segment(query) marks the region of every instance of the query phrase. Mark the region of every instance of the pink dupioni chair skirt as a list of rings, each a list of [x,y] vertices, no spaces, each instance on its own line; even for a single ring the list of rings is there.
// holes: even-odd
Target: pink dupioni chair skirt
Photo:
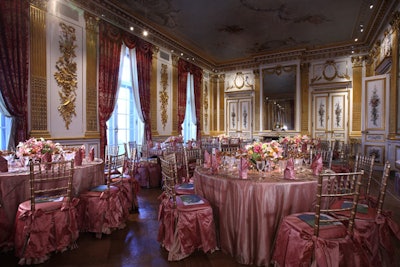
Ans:
[[[177,261],[187,257],[196,250],[199,249],[205,252],[213,252],[218,249],[217,245],[213,215],[212,209],[207,200],[203,199],[204,203],[202,204],[191,205],[185,206],[181,201],[179,196],[177,196],[177,207],[173,208],[173,203],[167,198],[162,199],[159,210],[159,224],[158,240],[161,244],[168,252],[168,261]]]
[[[320,267],[337,266],[361,267],[366,266],[365,256],[357,243],[353,241],[351,237],[346,234],[346,227],[343,225],[327,225],[320,228],[319,238],[313,235],[314,228],[297,216],[300,214],[294,214],[285,217],[280,225],[276,240],[272,261],[277,266],[285,267],[298,266],[311,266],[312,262]]]
[[[19,264],[36,264],[41,263],[47,260],[51,252],[61,252],[67,249],[76,247],[76,241],[79,235],[76,206],[79,200],[75,199],[69,203],[61,201],[38,203],[36,205],[36,209],[33,213],[30,208],[30,201],[26,201],[20,204],[16,215],[15,226],[15,255],[20,258]]]

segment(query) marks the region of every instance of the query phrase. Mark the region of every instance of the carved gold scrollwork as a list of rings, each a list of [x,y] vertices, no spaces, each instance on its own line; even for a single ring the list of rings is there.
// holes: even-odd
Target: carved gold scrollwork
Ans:
[[[54,74],[54,77],[57,83],[62,89],[59,91],[60,103],[58,110],[62,117],[65,123],[66,129],[69,129],[69,126],[72,121],[72,117],[77,115],[75,110],[76,106],[77,74],[77,63],[74,61],[76,56],[75,50],[77,46],[75,43],[76,39],[75,29],[71,26],[68,26],[61,22],[60,25],[61,31],[59,39],[59,49],[62,55],[57,61],[55,66],[57,70]]]
[[[168,78],[167,65],[163,64],[161,66],[161,87],[162,87],[159,93],[161,106],[161,120],[164,130],[168,120],[167,108],[168,106],[168,100],[169,98],[167,90],[168,84]]]
[[[208,123],[208,104],[209,106],[208,97],[208,88],[207,84],[205,84],[203,94],[203,100],[204,116],[204,124],[205,128],[207,127]]]

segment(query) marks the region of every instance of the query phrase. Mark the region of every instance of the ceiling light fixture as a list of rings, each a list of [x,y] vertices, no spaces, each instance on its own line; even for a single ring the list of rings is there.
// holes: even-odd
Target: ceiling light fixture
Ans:
[[[372,4],[370,4],[369,8],[372,9],[373,9],[374,5]]]
[[[358,38],[355,38],[354,41],[357,42],[358,42]]]
[[[134,29],[134,27],[132,25],[130,28],[130,31],[133,31]]]
[[[148,36],[148,31],[147,30],[143,30],[143,34],[142,32],[143,36]]]

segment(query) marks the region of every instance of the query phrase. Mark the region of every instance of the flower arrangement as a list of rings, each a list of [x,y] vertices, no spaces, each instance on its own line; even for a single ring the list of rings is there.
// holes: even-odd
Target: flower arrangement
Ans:
[[[43,155],[47,153],[54,154],[60,154],[63,150],[61,145],[50,140],[46,140],[42,138],[37,139],[33,137],[28,140],[24,142],[20,142],[17,146],[17,156],[20,157],[27,156],[39,158]]]
[[[280,139],[279,141],[282,145],[284,148],[286,157],[302,158],[307,151],[308,151],[310,147],[316,147],[319,143],[315,140],[306,135],[296,135],[294,136],[284,136],[286,137]]]
[[[265,143],[261,142],[255,142],[251,144],[246,146],[246,149],[249,160],[256,162],[256,161],[269,159],[273,160],[281,158],[283,150],[281,145],[279,142],[275,141]]]

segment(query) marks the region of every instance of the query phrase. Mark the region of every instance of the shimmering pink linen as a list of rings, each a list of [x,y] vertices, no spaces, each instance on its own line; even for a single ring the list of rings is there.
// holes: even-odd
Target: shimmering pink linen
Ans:
[[[358,244],[346,235],[346,227],[342,225],[338,226],[329,225],[320,227],[320,234],[318,238],[313,236],[314,229],[305,222],[297,217],[298,214],[293,214],[284,218],[279,228],[277,235],[276,244],[272,260],[275,265],[283,267],[311,266],[313,251],[315,248],[315,266],[323,267],[334,266],[362,267],[367,265],[362,251]]]
[[[138,163],[137,171],[134,176],[135,176],[135,178],[138,182],[141,187],[151,188],[156,187],[160,187],[161,183],[161,169],[160,164],[157,163],[157,161],[140,161],[142,162]]]
[[[363,210],[363,212],[357,212],[356,215],[354,234],[355,239],[362,245],[370,266],[393,266],[394,264],[393,260],[394,250],[392,239],[400,240],[400,227],[391,217],[391,212],[387,211],[383,211],[381,215],[377,215],[376,200],[372,199],[368,201],[364,199],[358,202],[360,202],[368,205],[368,208]],[[340,208],[344,200],[338,200],[332,206],[332,208]],[[388,258],[381,256],[386,254]]]
[[[239,179],[236,171],[234,176],[222,173],[215,175],[210,174],[208,169],[198,167],[195,171],[195,192],[209,201],[214,209],[219,245],[222,250],[232,256],[242,264],[252,264],[260,266],[269,265],[274,238],[281,220],[284,216],[294,213],[312,210],[315,203],[315,195],[317,184],[315,176],[299,176],[297,180],[284,180],[282,174],[273,172],[261,180],[259,175],[249,171],[247,179]]]
[[[13,243],[13,231],[15,219],[19,204],[29,199],[30,195],[29,190],[29,172],[25,171],[22,169],[18,172],[0,173],[0,203],[2,206],[3,212],[8,221],[4,222],[3,220],[1,224],[5,226],[4,231],[0,231],[0,248],[10,245],[10,242]],[[103,161],[99,159],[95,161],[88,163],[85,162],[82,166],[76,166],[74,170],[74,174],[72,187],[74,195],[77,196],[81,192],[96,185],[104,183],[104,176],[103,172],[104,168]]]
[[[77,213],[76,206],[79,200],[75,198],[69,205],[61,201],[57,202],[37,203],[35,212],[31,212],[30,201],[26,201],[20,204],[16,217],[15,252],[16,256],[20,258],[19,264],[35,264],[43,262],[48,259],[51,252],[62,252],[67,249],[71,249],[76,247],[76,241],[79,235],[77,220]],[[26,238],[29,234],[29,240],[26,244]]]
[[[82,232],[86,231],[101,234],[109,234],[116,229],[122,229],[126,226],[125,222],[127,213],[125,210],[122,193],[117,187],[111,186],[110,190],[102,191],[86,191],[81,193],[80,197],[81,203],[78,208],[81,218],[79,227]]]
[[[158,218],[160,223],[158,234],[158,240],[161,244],[168,252],[168,261],[177,261],[186,258],[196,250],[200,249],[205,253],[217,250],[217,244],[215,232],[215,226],[213,216],[213,211],[207,200],[203,199],[204,204],[188,205],[184,205],[179,196],[177,196],[177,207],[174,209],[172,201],[163,195],[159,210],[159,214]]]

